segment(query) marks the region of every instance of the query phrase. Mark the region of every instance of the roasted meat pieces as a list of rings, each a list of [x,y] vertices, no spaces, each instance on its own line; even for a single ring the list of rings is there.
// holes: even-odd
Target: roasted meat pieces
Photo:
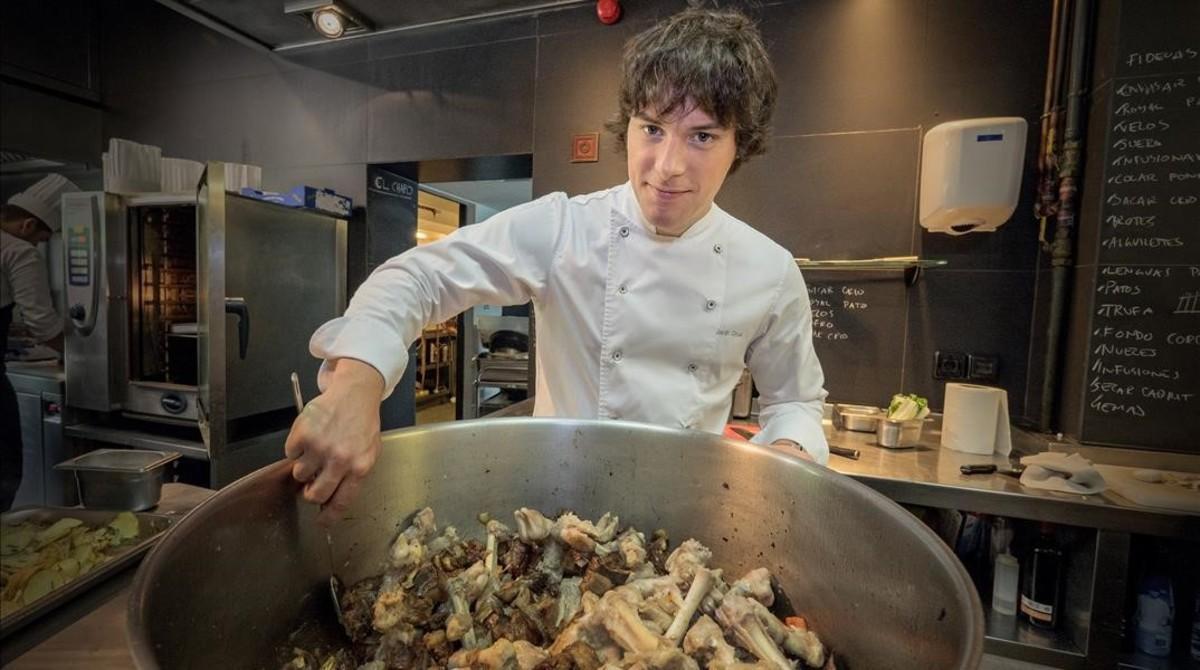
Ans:
[[[552,519],[531,508],[516,509],[512,527],[482,515],[485,541],[463,540],[452,525],[439,529],[431,508],[419,511],[389,547],[382,574],[355,583],[341,594],[344,632],[349,643],[342,648],[321,650],[290,648],[285,668],[300,670],[389,670],[399,668],[469,668],[475,670],[700,670],[833,668],[832,660],[817,636],[800,617],[779,618],[771,609],[776,597],[770,571],[758,567],[729,584],[711,563],[712,551],[692,538],[671,550],[666,532],[657,530],[648,538],[633,527],[621,529],[617,515],[606,514],[593,523],[567,511]]]

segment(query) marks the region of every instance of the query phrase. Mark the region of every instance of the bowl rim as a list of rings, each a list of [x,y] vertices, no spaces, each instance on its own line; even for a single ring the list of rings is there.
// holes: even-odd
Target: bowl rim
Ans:
[[[972,581],[962,564],[936,533],[900,505],[862,482],[778,448],[730,438],[702,431],[677,429],[623,420],[569,419],[542,417],[507,417],[495,419],[483,418],[404,428],[383,432],[380,439],[385,445],[389,440],[424,432],[473,431],[497,423],[566,428],[633,429],[667,435],[689,434],[702,435],[712,440],[712,446],[730,448],[800,467],[810,476],[836,478],[859,498],[876,501],[883,513],[910,532],[922,538],[932,549],[934,557],[960,592],[967,594],[967,618],[963,625],[968,634],[963,641],[963,668],[977,668],[983,654],[985,624],[981,601]],[[209,509],[220,507],[242,489],[258,486],[264,481],[290,477],[291,463],[286,458],[247,474],[210,496],[171,527],[140,564],[132,582],[126,612],[127,639],[134,664],[140,670],[156,670],[160,668],[147,633],[147,600],[157,572],[170,566],[160,566],[159,557],[168,553],[186,538],[187,530],[200,522]],[[299,494],[301,487],[297,482],[293,489]]]

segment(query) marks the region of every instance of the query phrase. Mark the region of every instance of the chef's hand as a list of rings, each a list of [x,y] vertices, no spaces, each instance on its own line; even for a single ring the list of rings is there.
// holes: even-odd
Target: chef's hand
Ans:
[[[357,494],[362,481],[374,466],[380,447],[380,406],[383,397],[384,381],[379,372],[371,366],[353,359],[338,359],[329,375],[325,391],[307,404],[295,421],[285,444],[285,455],[293,461],[292,476],[299,482],[304,483],[303,496],[309,502],[323,506],[317,520],[326,524],[340,520]]]
[[[772,442],[772,446],[790,447],[795,455],[804,460],[815,462],[815,460],[812,455],[807,452],[799,443],[789,439],[778,439]]]

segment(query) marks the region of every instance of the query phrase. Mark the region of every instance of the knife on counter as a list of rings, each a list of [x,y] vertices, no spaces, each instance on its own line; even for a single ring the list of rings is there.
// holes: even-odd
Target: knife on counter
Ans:
[[[828,446],[830,453],[852,460],[859,460],[860,456],[860,451],[857,449],[847,448],[831,444]]]
[[[1025,465],[1017,465],[1007,468],[1001,468],[994,464],[967,464],[960,466],[960,472],[964,475],[991,474],[995,473],[1017,478],[1020,478],[1025,469]]]

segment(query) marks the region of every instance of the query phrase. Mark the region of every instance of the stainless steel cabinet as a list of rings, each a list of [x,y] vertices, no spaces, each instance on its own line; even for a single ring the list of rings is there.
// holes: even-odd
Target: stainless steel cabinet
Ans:
[[[62,373],[56,367],[42,370],[35,367],[25,370],[18,369],[9,369],[8,376],[16,392],[20,415],[23,457],[23,471],[21,484],[14,501],[13,507],[32,505],[68,505],[73,497],[63,474],[52,469],[55,464],[67,459],[68,455],[64,452],[60,411],[63,389]]]

